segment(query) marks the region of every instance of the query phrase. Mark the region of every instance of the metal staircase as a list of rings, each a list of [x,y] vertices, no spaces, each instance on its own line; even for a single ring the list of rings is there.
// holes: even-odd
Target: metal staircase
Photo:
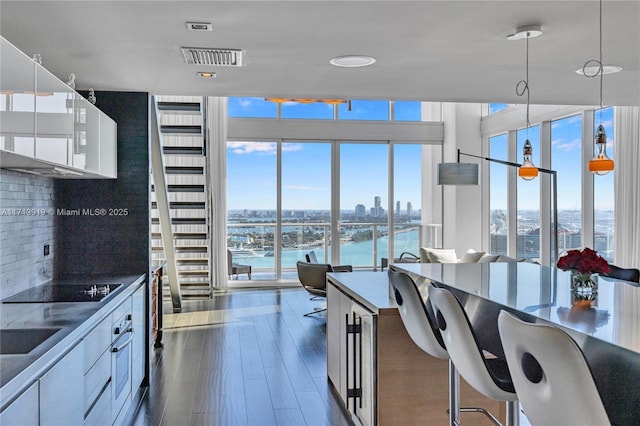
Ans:
[[[164,159],[164,171],[167,189],[170,216],[180,293],[183,299],[208,298],[211,293],[210,260],[210,240],[207,159],[205,120],[205,97],[158,96],[159,125]],[[162,241],[157,202],[154,191],[152,195],[152,254],[154,261],[164,260],[165,254]],[[163,294],[168,295],[170,291],[166,290]]]

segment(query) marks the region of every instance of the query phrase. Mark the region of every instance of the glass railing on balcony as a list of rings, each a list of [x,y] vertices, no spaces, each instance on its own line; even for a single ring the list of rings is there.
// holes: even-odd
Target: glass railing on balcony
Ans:
[[[274,249],[276,222],[261,222],[259,223],[228,223],[227,228],[227,244],[233,255],[233,262],[251,265],[256,279],[260,279],[260,272],[271,276],[276,270],[278,260],[282,273],[295,271],[297,261],[305,259],[305,254],[311,251],[315,252],[318,262],[331,263],[331,224],[327,222],[301,223],[286,222],[281,224],[281,241],[282,249],[278,252]],[[389,238],[388,225],[380,223],[351,222],[340,224],[340,264],[349,264],[358,269],[377,269],[381,264],[381,257],[388,257],[389,247]],[[418,253],[420,237],[420,225],[415,223],[395,224],[394,244],[397,255],[404,251]]]

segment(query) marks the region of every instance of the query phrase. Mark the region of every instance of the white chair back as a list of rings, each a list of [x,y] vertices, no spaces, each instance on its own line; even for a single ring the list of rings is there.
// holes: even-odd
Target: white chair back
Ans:
[[[448,359],[449,356],[446,350],[438,340],[439,334],[435,321],[435,317],[430,318],[423,300],[414,282],[411,277],[404,273],[394,271],[390,269],[388,273],[390,284],[392,286],[399,312],[404,325],[409,335],[416,345],[431,356],[442,359]]]
[[[501,340],[515,389],[525,414],[534,425],[553,425],[598,426],[610,424],[609,420],[582,351],[571,337],[557,327],[527,323],[502,310],[499,316],[498,323]]]
[[[429,299],[432,303],[444,342],[450,357],[461,376],[476,390],[493,399],[507,401],[517,401],[516,394],[499,386],[491,375],[495,376],[495,370],[491,373],[477,342],[466,314],[459,302],[451,292],[445,289],[437,288],[432,285],[429,288]],[[504,388],[513,387],[508,379],[502,383]]]

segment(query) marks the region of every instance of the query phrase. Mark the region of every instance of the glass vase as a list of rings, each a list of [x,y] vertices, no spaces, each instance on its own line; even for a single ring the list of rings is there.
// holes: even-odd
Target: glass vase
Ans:
[[[598,274],[583,274],[573,271],[571,272],[571,291],[577,296],[576,298],[584,300],[592,300],[598,293]]]

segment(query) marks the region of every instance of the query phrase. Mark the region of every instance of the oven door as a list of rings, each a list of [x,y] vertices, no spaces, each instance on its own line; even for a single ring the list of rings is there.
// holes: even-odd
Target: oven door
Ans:
[[[115,421],[122,411],[124,407],[128,406],[127,402],[130,398],[131,384],[131,368],[133,329],[130,321],[119,330],[122,330],[112,344],[111,349],[112,383],[112,408],[113,420]]]

